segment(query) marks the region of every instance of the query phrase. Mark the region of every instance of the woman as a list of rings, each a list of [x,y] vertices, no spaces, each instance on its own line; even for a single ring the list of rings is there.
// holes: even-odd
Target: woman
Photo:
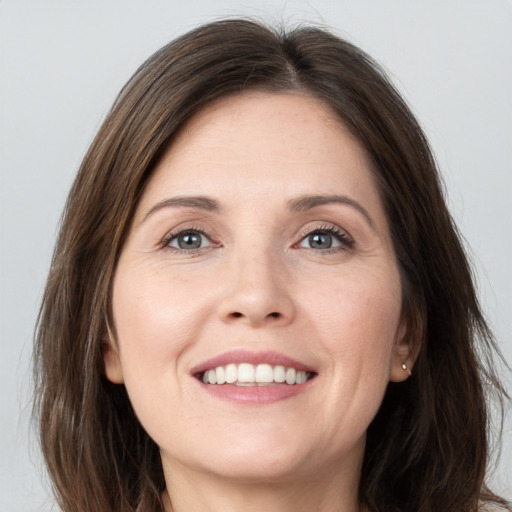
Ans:
[[[488,459],[486,398],[506,396],[488,361],[496,349],[477,302],[468,264],[455,227],[445,206],[433,157],[416,120],[376,64],[359,49],[320,29],[306,28],[280,34],[251,21],[229,20],[202,26],[166,46],[147,61],[123,89],[84,160],[69,197],[41,311],[36,343],[37,406],[43,450],[61,508],[66,511],[316,510],[321,511],[473,511],[508,505],[485,488],[484,477]]]

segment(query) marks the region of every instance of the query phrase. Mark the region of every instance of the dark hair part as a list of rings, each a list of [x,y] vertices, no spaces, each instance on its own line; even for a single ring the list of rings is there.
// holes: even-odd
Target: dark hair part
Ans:
[[[478,305],[470,270],[457,230],[447,210],[433,156],[417,121],[378,65],[357,47],[319,28],[303,27],[285,33],[248,20],[226,20],[199,27],[164,47],[143,64],[121,92],[84,159],[67,202],[40,313],[35,344],[36,412],[39,421],[41,445],[61,508],[67,512],[89,512],[162,510],[161,495],[165,486],[158,447],[143,430],[132,409],[124,386],[112,384],[104,376],[102,347],[108,327],[110,284],[137,203],[162,153],[185,121],[214,99],[250,90],[304,93],[321,99],[336,113],[370,155],[389,222],[403,281],[404,309],[411,338],[421,345],[413,376],[403,384],[390,384],[381,408],[369,429],[360,489],[361,501],[373,511],[476,511],[481,501],[505,502],[485,489],[484,478],[488,456],[488,392],[502,401],[506,395],[488,360],[497,350]]]

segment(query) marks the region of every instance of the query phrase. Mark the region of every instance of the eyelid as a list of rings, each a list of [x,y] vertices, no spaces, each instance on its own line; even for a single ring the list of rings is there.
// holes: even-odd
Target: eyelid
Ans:
[[[198,250],[206,248],[206,246],[211,245],[210,242],[211,242],[209,237],[203,233],[196,231],[190,231],[186,231],[178,234],[170,238],[168,245],[174,249],[182,251],[187,251]],[[189,235],[193,235],[199,238],[199,243],[200,247],[180,247],[180,239]]]
[[[184,225],[186,226],[178,227],[167,233],[158,245],[160,249],[165,249],[181,253],[188,253],[186,252],[195,253],[205,250],[211,247],[219,247],[220,243],[215,242],[212,236],[209,234],[202,228],[190,225]],[[169,244],[176,238],[185,233],[197,233],[200,235],[205,237],[209,242],[208,246],[195,249],[185,249],[173,247]]]
[[[181,253],[197,253],[213,247],[221,247],[221,243],[215,241],[214,237],[204,229],[196,225],[183,225],[175,228],[166,234],[158,244],[159,248]],[[354,246],[355,242],[351,235],[344,229],[335,224],[328,222],[324,222],[316,225],[310,225],[302,230],[298,235],[298,241],[294,243],[294,247],[298,247],[307,237],[317,232],[331,234],[339,241],[340,245],[332,248],[320,250],[311,248],[311,250],[322,252],[337,252],[350,249]],[[179,236],[190,232],[194,232],[206,238],[209,242],[207,246],[194,249],[186,249],[173,247],[169,244]]]
[[[316,232],[322,232],[330,234],[336,237],[340,243],[340,246],[322,250],[314,249],[310,249],[321,252],[333,252],[351,249],[355,244],[353,237],[345,230],[335,224],[324,222],[323,224],[308,227],[302,230],[299,235],[299,241],[294,245],[297,246],[310,236]]]

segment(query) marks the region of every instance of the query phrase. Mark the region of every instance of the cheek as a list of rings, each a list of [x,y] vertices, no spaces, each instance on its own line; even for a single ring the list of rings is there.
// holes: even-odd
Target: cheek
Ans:
[[[181,282],[178,276],[169,276],[160,268],[151,272],[138,273],[136,268],[127,269],[120,265],[114,280],[112,298],[113,317],[124,383],[134,410],[144,428],[157,442],[165,442],[159,436],[164,432],[168,432],[173,411],[179,410],[186,414],[184,405],[185,395],[182,384],[184,370],[183,355],[199,339],[211,307],[205,298],[186,282]]]
[[[136,270],[126,273],[121,265],[114,281],[112,301],[114,322],[125,380],[129,380],[131,373],[138,376],[142,374],[156,376],[166,369],[175,367],[179,362],[179,355],[199,338],[202,326],[209,313],[210,308],[206,301],[200,298],[205,296],[197,292],[194,286],[188,286],[188,282],[180,282],[180,278],[174,275],[172,279],[159,269],[154,271],[137,274]]]
[[[357,271],[339,273],[336,278],[322,279],[317,275],[314,288],[311,283],[301,289],[304,293],[301,298],[304,323],[300,330],[312,339],[317,339],[317,353],[323,356],[323,372],[320,376],[319,387],[322,391],[321,406],[316,416],[323,427],[319,453],[332,452],[336,456],[353,446],[364,434],[379,408],[389,381],[391,366],[401,314],[401,288],[398,274],[393,272],[364,272],[357,267]]]
[[[348,334],[356,335],[360,333],[364,346],[371,346],[377,344],[383,339],[394,339],[399,324],[401,312],[401,289],[398,275],[381,275],[373,273],[362,274],[356,272],[344,274],[340,279],[333,278],[325,282],[324,293],[318,293],[318,288],[311,293],[306,299],[318,320],[318,326],[325,325],[328,330],[343,337]]]
[[[368,387],[372,382],[381,387],[386,385],[388,381],[400,323],[401,309],[401,287],[398,273],[388,271],[380,273],[351,272],[325,283],[324,293],[311,293],[304,301],[309,304],[308,310],[311,323],[315,325],[318,337],[326,352],[330,355],[332,366],[347,379],[350,374],[355,386],[360,379],[366,380],[364,386]]]

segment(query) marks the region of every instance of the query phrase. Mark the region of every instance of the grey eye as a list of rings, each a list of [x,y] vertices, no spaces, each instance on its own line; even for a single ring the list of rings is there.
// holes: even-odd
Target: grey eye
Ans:
[[[189,250],[194,250],[199,249],[205,246],[209,243],[209,239],[203,234],[197,231],[187,231],[178,234],[173,237],[169,244],[172,247],[180,249]]]
[[[324,231],[317,231],[310,234],[304,238],[299,246],[317,250],[323,250],[332,248],[340,246],[341,244],[340,240],[336,236],[331,233]]]
[[[332,239],[332,235],[325,233],[316,233],[308,236],[309,246],[314,249],[324,249],[331,248],[333,240]]]

